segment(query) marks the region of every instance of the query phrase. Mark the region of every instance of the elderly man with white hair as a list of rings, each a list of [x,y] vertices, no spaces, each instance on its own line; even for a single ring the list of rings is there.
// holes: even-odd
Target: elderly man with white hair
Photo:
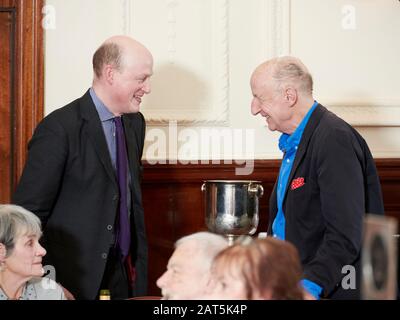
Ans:
[[[251,114],[263,116],[270,130],[282,132],[278,145],[283,154],[283,159],[278,178],[270,199],[269,234],[281,239],[291,241],[299,251],[304,271],[303,287],[316,298],[321,297],[343,299],[359,299],[359,268],[361,245],[363,216],[367,213],[383,214],[384,210],[380,184],[373,158],[365,141],[356,130],[316,101],[313,96],[313,79],[305,66],[297,57],[278,57],[265,62],[256,68],[251,77],[251,87],[253,98],[251,105]],[[344,275],[342,271],[344,266],[354,266],[357,278],[356,287],[341,286]]]
[[[184,237],[178,240],[175,245],[175,250],[170,258],[168,262],[167,269],[161,277],[157,281],[157,285],[162,291],[163,299],[170,300],[185,300],[200,299],[204,298],[210,278],[210,271],[213,260],[217,254],[228,246],[227,240],[222,236],[207,232],[198,232]]]

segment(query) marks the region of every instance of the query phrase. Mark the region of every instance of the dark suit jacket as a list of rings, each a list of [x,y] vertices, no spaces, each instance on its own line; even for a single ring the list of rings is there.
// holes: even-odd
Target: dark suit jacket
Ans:
[[[325,297],[336,298],[359,298],[360,280],[359,260],[362,243],[363,217],[367,213],[384,214],[383,203],[379,179],[372,156],[364,139],[351,126],[319,104],[311,116],[304,131],[289,178],[284,200],[283,209],[286,221],[285,230],[286,240],[290,241],[298,248],[304,271],[304,277],[321,286]],[[345,264],[356,266],[357,281],[355,290],[344,290],[341,286],[341,280],[348,272],[342,274],[342,268]],[[275,185],[270,201],[269,234],[277,212],[277,197]],[[305,184],[301,187],[291,190],[291,181],[303,177]]]
[[[101,122],[88,90],[84,96],[55,111],[43,119],[36,129],[30,142],[27,162],[18,186],[14,195],[13,202],[35,213],[42,221],[44,232],[44,244],[47,254],[45,262],[56,267],[56,279],[79,299],[95,299],[102,279],[109,250],[113,240],[113,229],[119,201],[119,191]],[[134,295],[145,295],[147,288],[147,247],[140,187],[141,161],[145,132],[145,121],[141,113],[123,115],[131,178],[132,202],[131,209],[132,242],[131,251],[133,264],[136,268],[136,281]]]

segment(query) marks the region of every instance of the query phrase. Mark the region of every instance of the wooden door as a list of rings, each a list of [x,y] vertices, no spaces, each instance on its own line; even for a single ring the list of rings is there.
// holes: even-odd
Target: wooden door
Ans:
[[[37,124],[43,116],[44,86],[43,87],[44,71],[43,36],[44,32],[41,26],[43,0],[0,0],[0,203],[9,203],[13,192],[25,162],[27,144]]]
[[[13,169],[12,163],[13,147],[12,139],[13,135],[12,103],[12,67],[13,63],[12,58],[14,56],[12,40],[15,36],[15,31],[13,27],[13,22],[15,19],[15,13],[11,10],[6,10],[4,9],[0,11],[0,125],[0,180],[1,184],[0,191],[0,203],[8,202],[11,196]]]

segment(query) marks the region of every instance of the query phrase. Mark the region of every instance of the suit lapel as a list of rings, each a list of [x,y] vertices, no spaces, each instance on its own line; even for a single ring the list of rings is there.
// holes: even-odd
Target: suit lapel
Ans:
[[[114,170],[112,164],[107,144],[102,125],[94,104],[88,90],[85,95],[81,99],[80,105],[82,117],[86,120],[87,124],[86,128],[86,132],[93,144],[95,150],[104,168],[114,185],[118,190],[118,186]]]
[[[288,180],[283,201],[284,204],[286,198],[289,187],[296,171],[298,167],[305,155],[310,140],[316,128],[319,123],[321,118],[327,110],[326,108],[319,104],[318,105],[313,112],[306,126],[302,135],[301,141],[299,145],[291,171]]]

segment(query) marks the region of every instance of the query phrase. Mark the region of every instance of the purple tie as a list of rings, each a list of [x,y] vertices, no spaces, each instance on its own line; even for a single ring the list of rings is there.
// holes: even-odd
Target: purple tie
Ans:
[[[130,247],[130,226],[128,214],[127,192],[128,184],[127,186],[128,168],[128,162],[124,131],[121,119],[121,117],[115,117],[116,133],[116,146],[117,152],[116,163],[117,175],[120,193],[119,214],[117,221],[117,245],[120,250],[122,257],[123,262],[128,255]]]

